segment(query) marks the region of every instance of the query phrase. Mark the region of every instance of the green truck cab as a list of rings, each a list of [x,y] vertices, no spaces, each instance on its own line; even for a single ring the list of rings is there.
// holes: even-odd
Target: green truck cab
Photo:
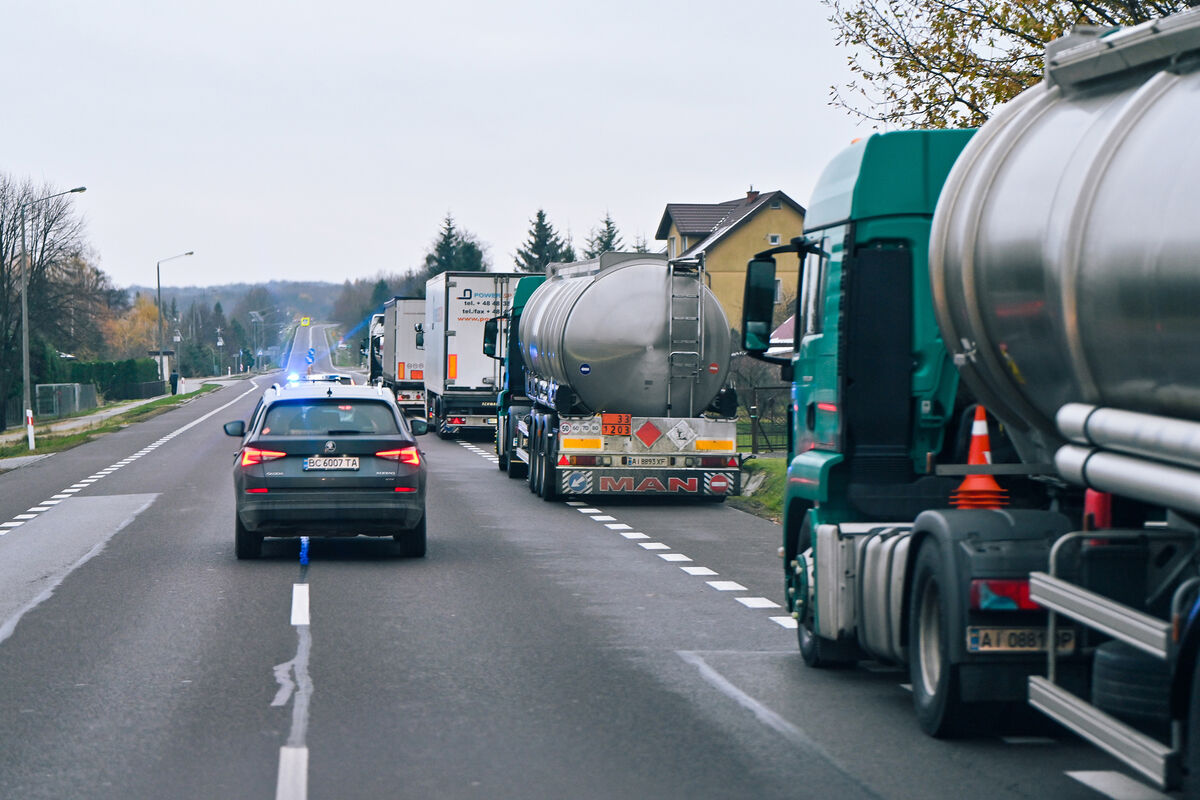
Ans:
[[[528,469],[528,427],[523,421],[530,413],[532,404],[525,391],[526,374],[517,334],[524,308],[531,295],[547,278],[543,275],[530,275],[519,278],[512,293],[511,303],[504,315],[490,319],[484,325],[483,353],[501,362],[501,379],[498,387],[495,448],[498,456],[498,467],[513,479],[526,477]]]

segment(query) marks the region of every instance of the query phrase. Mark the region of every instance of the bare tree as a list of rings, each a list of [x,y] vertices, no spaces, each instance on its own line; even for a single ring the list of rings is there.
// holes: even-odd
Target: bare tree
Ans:
[[[844,87],[831,87],[832,102],[865,119],[899,127],[952,127],[981,125],[995,108],[1041,80],[1044,45],[1077,23],[1111,26],[1135,24],[1186,8],[1186,0],[822,0],[829,7],[838,43],[848,48],[847,63],[857,78]]]
[[[84,257],[84,223],[74,211],[69,195],[29,205],[25,212],[28,259],[28,303],[31,353],[44,353],[46,342],[54,342],[69,326],[70,307],[64,301],[69,293],[63,289],[77,276],[78,264]],[[21,368],[21,208],[33,200],[55,194],[60,190],[49,185],[37,186],[29,182],[19,183],[7,175],[0,174],[0,414],[8,398],[19,392]],[[35,382],[40,371],[36,363],[30,366]]]

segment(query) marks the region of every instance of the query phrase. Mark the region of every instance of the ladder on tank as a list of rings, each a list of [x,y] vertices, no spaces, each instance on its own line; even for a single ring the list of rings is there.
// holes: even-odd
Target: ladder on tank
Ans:
[[[668,416],[675,416],[675,387],[679,382],[687,381],[687,417],[695,416],[694,401],[696,386],[700,376],[704,333],[704,254],[700,253],[696,258],[668,260],[667,278],[669,286],[668,331],[668,365],[667,410]],[[685,286],[678,286],[677,277],[690,277]]]

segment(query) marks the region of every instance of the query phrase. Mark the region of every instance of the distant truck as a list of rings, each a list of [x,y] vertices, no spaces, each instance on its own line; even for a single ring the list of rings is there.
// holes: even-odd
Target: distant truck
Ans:
[[[783,523],[784,586],[805,662],[819,667],[870,658],[908,665],[917,720],[929,735],[951,736],[1004,717],[1027,702],[1160,786],[1200,797],[1200,313],[1200,225],[1200,162],[1189,134],[1200,122],[1200,14],[1200,8],[1126,29],[1084,29],[1048,46],[1043,81],[998,110],[979,131],[904,131],[867,137],[834,157],[815,186],[804,237],[760,254],[748,264],[743,331],[745,348],[768,361],[777,253],[803,255],[794,347],[775,359],[792,385],[789,460]],[[993,458],[967,456],[987,436]]]
[[[380,363],[379,382],[392,391],[401,410],[408,416],[425,416],[424,381],[424,351],[419,342],[425,319],[425,300],[415,297],[395,297],[385,302],[381,330]]]
[[[531,293],[520,314],[518,342],[530,412],[505,431],[512,439],[510,456],[529,464],[529,488],[548,501],[564,495],[689,495],[719,501],[738,493],[741,461],[737,448],[736,397],[726,383],[730,357],[730,327],[718,301],[705,284],[702,261],[667,260],[663,255],[609,252],[589,261],[549,265],[547,279]]]
[[[525,306],[533,292],[546,280],[546,275],[526,275],[517,281],[504,315],[492,318],[485,323],[483,346],[484,353],[500,362],[500,380],[497,402],[495,449],[497,453],[499,470],[506,471],[510,478],[524,478],[528,473],[526,433],[521,433],[532,410],[532,402],[526,393],[526,373],[520,349],[518,331]]]
[[[430,425],[438,435],[444,437],[463,432],[493,431],[496,421],[496,397],[499,381],[499,368],[497,362],[483,353],[482,346],[485,321],[501,314],[509,301],[512,286],[522,273],[464,272],[444,272],[427,280],[423,324],[425,412]]]

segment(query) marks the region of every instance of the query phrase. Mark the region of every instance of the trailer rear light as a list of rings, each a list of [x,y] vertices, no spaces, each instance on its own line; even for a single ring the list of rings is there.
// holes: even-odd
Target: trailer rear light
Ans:
[[[466,425],[466,419],[462,417],[451,417],[447,419],[447,424],[452,425]]]
[[[716,456],[705,456],[700,459],[700,466],[705,467],[736,467],[738,466],[736,457]]]
[[[415,445],[399,449],[380,451],[375,453],[376,457],[408,464],[416,465],[420,465],[420,453]]]
[[[973,610],[996,611],[1021,610],[1039,610],[1041,607],[1030,599],[1029,581],[1025,579],[975,579],[970,584],[970,606]]]
[[[244,467],[250,466],[284,457],[288,454],[284,452],[267,450],[251,447],[244,447],[240,463]]]
[[[408,493],[416,492],[419,490],[415,487],[395,487],[393,492]]]
[[[599,456],[591,455],[572,455],[574,456],[564,457],[560,460],[560,466],[565,458],[567,464],[574,466],[597,466],[600,462]]]
[[[259,494],[263,494],[268,493],[268,488],[249,488],[245,490],[246,493]]]

